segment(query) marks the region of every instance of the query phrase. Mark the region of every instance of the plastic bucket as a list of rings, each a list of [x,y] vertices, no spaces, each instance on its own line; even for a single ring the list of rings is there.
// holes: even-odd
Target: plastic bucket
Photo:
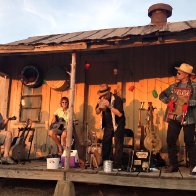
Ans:
[[[59,164],[60,158],[47,158],[47,169],[58,169],[59,168]]]
[[[76,167],[75,156],[70,156],[70,158],[69,163],[71,168],[72,168]]]
[[[113,168],[113,161],[109,160],[105,160],[103,163],[103,169],[105,173],[107,173],[112,172]]]

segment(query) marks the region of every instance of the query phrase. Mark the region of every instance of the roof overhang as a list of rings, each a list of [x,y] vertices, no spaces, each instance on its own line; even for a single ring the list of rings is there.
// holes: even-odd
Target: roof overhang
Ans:
[[[47,45],[47,44],[41,45],[43,44],[37,45],[0,45],[0,55],[10,55],[19,54],[23,55],[28,54],[45,53],[68,52],[87,51],[105,49],[105,50],[112,49],[118,49],[132,47],[140,47],[152,45],[170,44],[190,42],[195,42],[196,40],[196,34],[194,30],[192,31],[188,31],[172,33],[168,32],[157,32],[152,34],[146,35],[137,35],[120,38],[115,38],[104,40],[100,40],[82,41],[84,42],[79,41],[74,43],[65,43],[52,45],[52,44]]]

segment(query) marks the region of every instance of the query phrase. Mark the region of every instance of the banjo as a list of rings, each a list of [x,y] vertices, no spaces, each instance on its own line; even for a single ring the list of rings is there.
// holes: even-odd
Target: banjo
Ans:
[[[186,117],[188,109],[188,104],[192,91],[192,89],[190,88],[180,88],[176,87],[173,89],[173,93],[170,95],[169,100],[170,100],[167,106],[166,122],[167,121],[171,120],[169,119],[176,120],[177,120],[181,122],[181,124],[186,124]]]

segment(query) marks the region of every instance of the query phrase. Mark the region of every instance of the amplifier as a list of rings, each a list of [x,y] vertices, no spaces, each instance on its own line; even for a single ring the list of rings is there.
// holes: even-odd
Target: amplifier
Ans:
[[[132,157],[131,171],[134,172],[149,172],[150,170],[150,161],[151,155],[149,151],[145,151],[139,150],[141,151],[134,151]]]

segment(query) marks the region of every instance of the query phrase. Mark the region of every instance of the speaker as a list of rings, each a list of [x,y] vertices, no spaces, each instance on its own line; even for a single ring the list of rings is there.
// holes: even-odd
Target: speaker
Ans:
[[[142,151],[144,150],[138,151],[139,150],[135,151],[134,150],[132,157],[131,171],[136,172],[149,172],[150,170],[150,165],[151,155],[149,151]]]

